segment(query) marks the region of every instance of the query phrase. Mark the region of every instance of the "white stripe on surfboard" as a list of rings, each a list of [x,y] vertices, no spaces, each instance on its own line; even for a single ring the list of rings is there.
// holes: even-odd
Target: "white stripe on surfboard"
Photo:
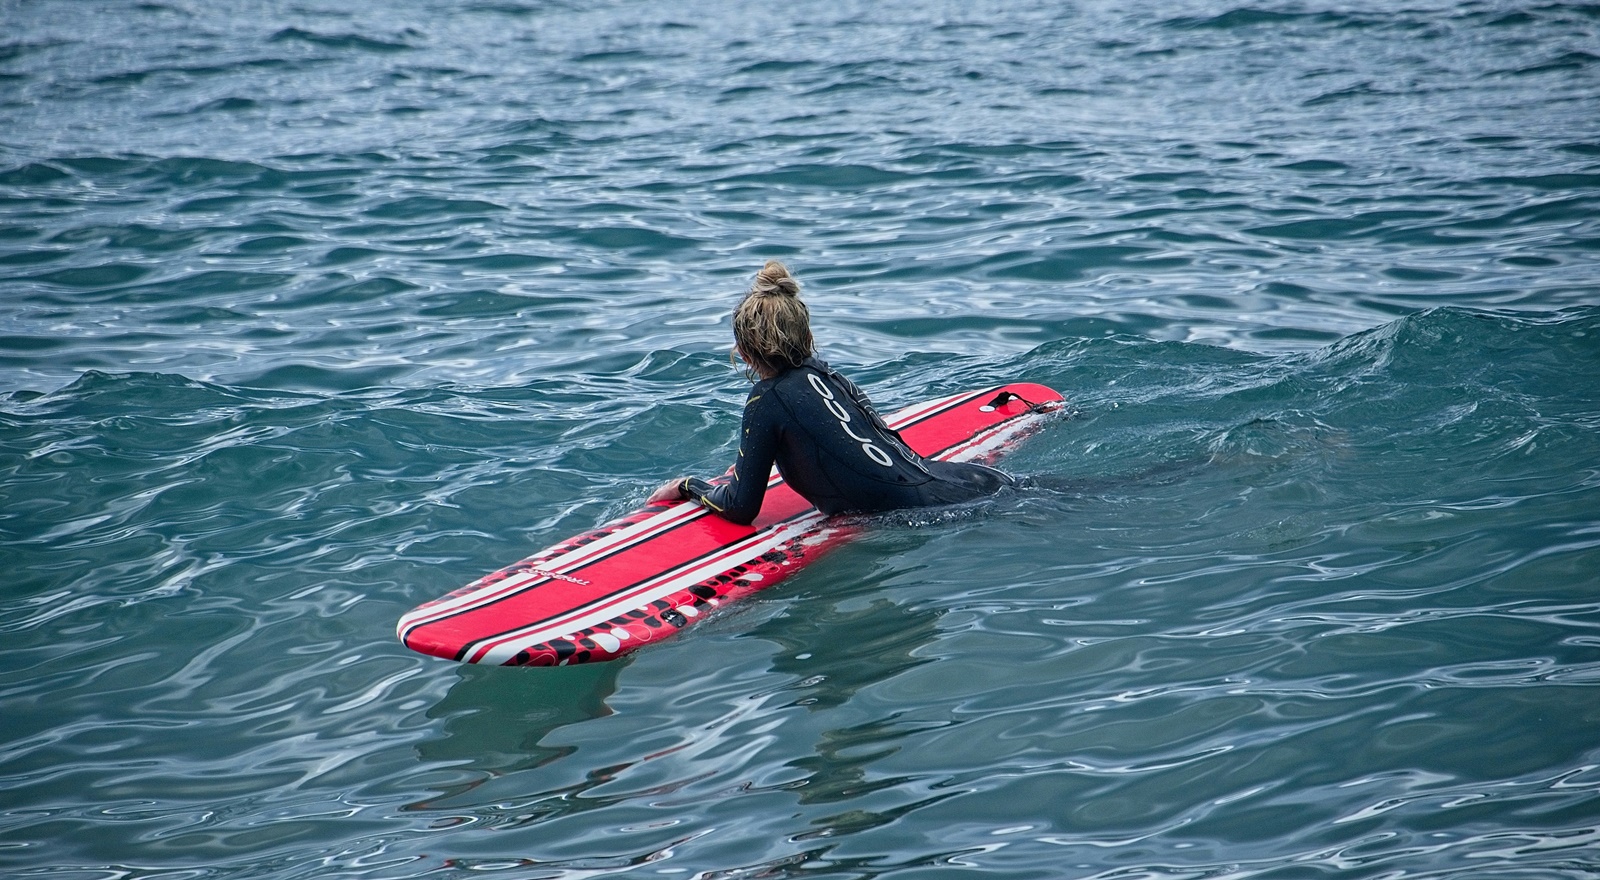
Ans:
[[[539,559],[539,554],[517,564],[535,564],[536,568],[520,575],[491,583],[416,609],[401,618],[398,628],[402,640],[410,630],[493,603],[550,579],[550,575],[567,574],[602,557],[649,540],[659,534],[711,513],[709,509],[693,504],[677,504],[660,513],[592,542],[546,559]],[[774,475],[769,481],[769,491],[782,481]]]
[[[913,421],[929,418],[947,409],[951,409],[970,399],[977,399],[990,391],[962,392],[912,406],[895,412],[885,419],[886,424],[897,430]]]
[[[465,657],[477,655],[508,640],[516,640],[521,647],[560,637],[571,637],[585,629],[631,611],[640,609],[674,591],[727,572],[800,535],[817,531],[813,528],[826,517],[813,510],[800,514],[794,519],[771,526],[735,542],[715,549],[704,555],[630,585],[624,591],[597,599],[591,604],[571,610],[560,616],[530,623],[518,628],[482,638],[472,643],[464,652]]]
[[[536,581],[549,580],[549,574],[562,574],[600,554],[635,543],[709,513],[707,509],[694,505],[676,505],[653,516],[592,542],[546,559],[530,558],[538,566],[533,570],[514,577],[503,579],[415,609],[400,620],[402,637],[406,631],[484,604],[488,604],[520,591]]]
[[[1024,417],[1030,413],[1023,413],[1005,422],[994,425],[965,442],[953,447],[943,456],[942,460],[966,462],[993,452],[1008,444],[1019,433],[1036,419]]]
[[[814,528],[827,518],[814,510],[797,518],[754,534],[690,565],[663,573],[625,593],[607,599],[603,604],[576,610],[561,618],[554,618],[474,643],[463,653],[462,659],[468,662],[506,663],[526,648],[557,639],[574,637],[580,632],[692,586],[751,560],[797,537],[826,532]]]

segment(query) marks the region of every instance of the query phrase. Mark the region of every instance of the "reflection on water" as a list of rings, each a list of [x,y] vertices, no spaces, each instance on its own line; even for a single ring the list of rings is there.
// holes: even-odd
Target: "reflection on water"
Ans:
[[[484,777],[497,777],[545,764],[572,753],[573,749],[541,745],[546,735],[562,726],[604,716],[610,712],[605,700],[616,690],[618,678],[627,662],[561,668],[546,675],[509,675],[495,667],[460,666],[458,682],[425,714],[439,722],[436,737],[417,743],[418,756],[425,762],[464,767]],[[472,784],[416,804],[415,809],[441,809]]]

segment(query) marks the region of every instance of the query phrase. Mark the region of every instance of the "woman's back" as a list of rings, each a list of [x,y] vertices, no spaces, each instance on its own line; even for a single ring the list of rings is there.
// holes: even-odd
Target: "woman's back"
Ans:
[[[793,489],[824,513],[871,513],[897,509],[955,503],[986,495],[1012,482],[1001,472],[978,465],[931,462],[914,453],[885,425],[868,400],[854,384],[816,358],[807,358],[802,364],[756,384],[745,406],[739,455],[732,482],[715,487],[695,481],[689,493],[733,521],[748,522],[758,513],[767,478],[773,464]]]

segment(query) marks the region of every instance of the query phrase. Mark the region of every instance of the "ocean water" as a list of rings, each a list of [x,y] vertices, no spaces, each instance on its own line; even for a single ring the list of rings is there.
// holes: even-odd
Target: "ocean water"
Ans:
[[[795,3],[486,1],[385,3],[0,0],[0,647],[0,875],[71,880],[366,878],[1564,878],[1600,876],[1600,5],[1482,0]],[[567,669],[483,669],[411,654],[392,635],[403,611],[634,506],[662,479],[726,467],[747,383],[727,362],[729,308],[764,258],[785,259],[805,284],[823,353],[886,407],[1013,378],[1051,384],[1074,406],[1004,462],[1054,482],[972,508],[898,517],[738,608],[619,662]]]

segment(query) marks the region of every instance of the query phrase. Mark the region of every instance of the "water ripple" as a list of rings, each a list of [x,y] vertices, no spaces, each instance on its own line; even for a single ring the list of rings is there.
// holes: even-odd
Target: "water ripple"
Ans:
[[[0,595],[1,867],[15,876],[377,878],[496,871],[518,876],[910,877],[941,867],[999,876],[1583,876],[1596,862],[1597,505],[1600,353],[1594,7],[1561,1],[1525,8],[1451,0],[1325,8],[1188,0],[1161,6],[925,2],[891,10],[828,2],[753,18],[733,6],[479,2],[276,8],[265,22],[228,5],[110,4],[93,16],[49,0],[9,9],[0,68],[0,555],[12,576]],[[728,361],[728,310],[766,257],[787,259],[803,278],[824,352],[887,406],[1017,377],[1061,388],[1074,406],[1006,461],[1029,485],[979,508],[875,520],[866,536],[781,586],[627,662],[518,676],[411,655],[391,638],[400,613],[546,544],[631,509],[663,478],[727,466],[746,385]]]

